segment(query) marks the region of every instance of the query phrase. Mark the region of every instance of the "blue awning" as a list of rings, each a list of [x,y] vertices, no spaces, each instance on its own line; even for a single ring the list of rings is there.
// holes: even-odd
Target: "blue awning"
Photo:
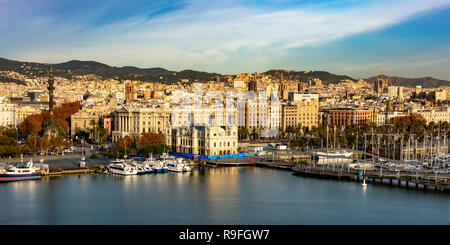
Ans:
[[[248,155],[245,153],[232,154],[222,155],[207,155],[193,154],[185,153],[173,152],[169,152],[169,155],[182,157],[191,159],[195,157],[196,157],[199,159],[221,159],[236,158],[245,157]]]

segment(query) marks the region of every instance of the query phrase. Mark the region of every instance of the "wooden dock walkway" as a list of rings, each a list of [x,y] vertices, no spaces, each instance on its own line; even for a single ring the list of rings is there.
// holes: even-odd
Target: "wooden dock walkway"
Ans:
[[[44,176],[53,176],[57,175],[74,174],[79,174],[92,173],[98,170],[99,168],[98,166],[94,166],[92,167],[76,168],[64,169],[58,168],[60,169],[52,169],[47,172],[48,173],[43,173]]]
[[[291,170],[296,164],[292,163],[285,162],[281,161],[266,161],[258,160],[253,163],[257,166],[268,167],[275,168]]]
[[[420,174],[416,171],[408,171],[370,170],[366,170],[362,175],[360,170],[351,169],[333,168],[329,166],[311,165],[298,165],[292,168],[294,174],[304,176],[324,178],[331,178],[341,180],[351,180],[360,182],[365,177],[369,182],[376,183],[394,185],[394,183],[398,186],[407,188],[411,187],[411,185],[417,189],[421,188],[427,190],[432,189],[436,191],[441,191],[450,192],[450,173],[435,173],[431,172],[427,173],[421,172]]]
[[[244,157],[246,158],[230,159],[224,159],[208,161],[206,163],[207,165],[220,166],[254,166],[269,167],[283,169],[287,169],[291,170],[295,165],[295,163],[291,163],[277,160],[278,161],[272,161],[264,160],[263,158],[259,157]]]

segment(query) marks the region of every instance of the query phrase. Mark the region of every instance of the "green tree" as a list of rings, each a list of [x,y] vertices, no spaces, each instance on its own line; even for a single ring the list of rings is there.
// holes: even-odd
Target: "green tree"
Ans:
[[[11,125],[7,127],[3,126],[0,126],[0,135],[3,136],[7,136],[12,138],[16,138],[17,136],[16,128],[13,126]]]
[[[238,135],[239,139],[244,139],[248,138],[249,132],[248,128],[240,126],[238,129]]]

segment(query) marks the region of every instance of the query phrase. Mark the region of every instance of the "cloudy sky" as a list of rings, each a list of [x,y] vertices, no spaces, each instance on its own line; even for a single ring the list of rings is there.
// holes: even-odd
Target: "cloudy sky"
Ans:
[[[392,68],[391,75],[411,77],[430,76],[450,80],[450,0],[370,0],[366,1],[346,0],[299,1],[281,0],[222,1],[198,0],[189,1],[183,0],[148,1],[140,0],[79,0],[75,1],[59,0],[0,0],[0,57],[24,61],[55,63],[76,59],[81,60],[94,60],[115,66],[162,67],[172,70],[192,69],[229,74],[244,72],[261,72],[275,68],[295,70],[325,70],[338,74],[348,74],[357,79],[375,75],[379,67]]]

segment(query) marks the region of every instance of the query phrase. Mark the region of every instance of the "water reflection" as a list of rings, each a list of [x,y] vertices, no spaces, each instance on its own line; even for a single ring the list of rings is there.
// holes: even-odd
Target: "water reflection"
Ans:
[[[294,176],[289,172],[266,168],[236,167],[218,168],[195,168],[189,173],[173,173],[127,176],[118,176],[95,174],[61,176],[34,181],[13,182],[0,185],[0,207],[8,212],[0,211],[0,224],[431,224],[450,224],[448,195],[420,192],[371,184],[366,188],[362,188],[359,182],[336,181]]]

